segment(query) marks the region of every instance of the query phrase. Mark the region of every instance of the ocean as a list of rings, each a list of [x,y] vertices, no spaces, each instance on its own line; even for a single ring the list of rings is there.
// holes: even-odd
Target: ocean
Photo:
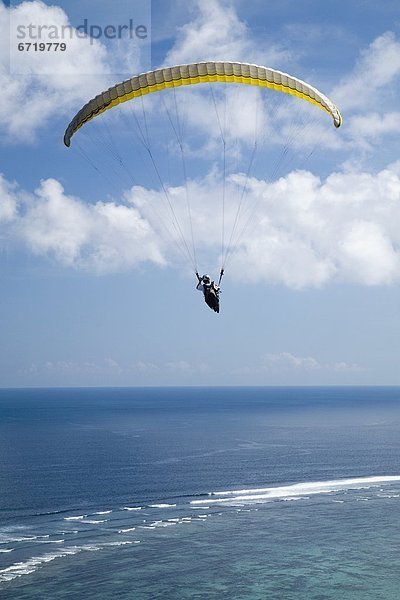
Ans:
[[[400,600],[400,388],[202,388],[0,389],[0,597],[4,600],[111,599],[154,600],[209,599],[274,600]]]

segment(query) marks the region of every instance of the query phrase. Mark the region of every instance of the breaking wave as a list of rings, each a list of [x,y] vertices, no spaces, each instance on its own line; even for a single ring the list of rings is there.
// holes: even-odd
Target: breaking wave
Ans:
[[[207,505],[219,503],[234,504],[265,502],[277,500],[281,500],[298,499],[312,495],[319,494],[326,494],[354,489],[365,489],[385,484],[399,482],[400,476],[375,476],[326,481],[300,483],[277,487],[250,488],[245,489],[210,492],[207,500],[192,500],[191,505]]]

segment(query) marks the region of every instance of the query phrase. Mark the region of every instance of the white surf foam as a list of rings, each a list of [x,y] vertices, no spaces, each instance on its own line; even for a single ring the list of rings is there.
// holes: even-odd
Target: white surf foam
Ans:
[[[127,545],[130,545],[134,543],[138,543],[135,541],[116,541],[114,542],[107,542],[102,544],[101,548],[99,548],[99,549],[107,547],[115,547]]]
[[[0,570],[0,581],[6,582],[22,576],[30,574],[34,572],[43,565],[52,561],[58,558],[76,554],[84,550],[88,550],[90,547],[82,546],[83,547],[74,546],[60,550],[54,552],[32,557],[25,561],[16,563],[4,569]]]
[[[62,530],[55,532],[58,534],[65,535],[69,535],[78,534],[79,532],[80,531],[76,529],[74,530]]]
[[[193,500],[190,504],[197,505],[202,505],[220,503],[235,504],[239,503],[262,502],[266,502],[276,500],[286,500],[318,494],[329,493],[354,489],[363,489],[390,483],[400,482],[400,476],[374,476],[370,477],[363,477],[338,480],[299,483],[285,486],[235,490],[230,490],[218,492],[211,492],[206,500]]]
[[[6,568],[0,570],[0,582],[7,582],[19,577],[33,573],[46,564],[57,559],[77,554],[81,552],[95,552],[107,547],[127,545],[128,544],[136,544],[140,542],[135,540],[133,541],[120,541],[97,544],[87,544],[80,546],[71,546],[63,548],[59,548],[53,552],[29,558],[25,561],[17,562]]]
[[[80,522],[84,524],[100,524],[105,523],[109,520],[105,519],[101,520],[88,519],[84,519],[80,521]]]
[[[176,504],[170,504],[163,503],[159,504],[153,504],[148,506],[151,508],[158,508],[160,509],[165,508],[176,507]]]
[[[37,537],[39,536],[22,536],[16,537],[15,535],[9,534],[8,535],[2,534],[0,537],[0,543],[16,543],[20,542],[33,541],[39,538]]]
[[[35,542],[33,543],[42,544],[56,543],[60,544],[64,543],[64,539],[50,540],[52,539],[39,539],[39,538],[33,541]],[[46,536],[47,538],[50,536]]]
[[[137,511],[142,510],[142,507],[123,507],[122,510],[131,511]]]

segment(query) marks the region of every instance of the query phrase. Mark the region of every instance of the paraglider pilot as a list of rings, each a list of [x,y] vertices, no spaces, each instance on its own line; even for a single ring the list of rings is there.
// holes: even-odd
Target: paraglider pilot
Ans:
[[[196,276],[198,280],[198,283],[196,287],[197,290],[202,292],[204,296],[205,301],[208,306],[217,313],[219,313],[219,299],[220,289],[219,285],[215,284],[208,275],[203,275],[201,278],[196,271]]]

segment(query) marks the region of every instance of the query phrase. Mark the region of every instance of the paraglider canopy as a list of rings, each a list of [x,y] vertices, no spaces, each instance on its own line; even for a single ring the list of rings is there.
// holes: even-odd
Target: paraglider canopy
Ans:
[[[210,82],[238,83],[270,88],[285,93],[293,95],[318,106],[331,115],[335,126],[340,127],[342,119],[339,111],[335,104],[315,88],[301,80],[280,71],[274,69],[247,63],[229,62],[200,62],[154,70],[138,75],[119,83],[91,99],[75,116],[67,127],[64,137],[65,146],[70,146],[71,139],[75,132],[85,123],[106,110],[131,99],[168,88]]]

